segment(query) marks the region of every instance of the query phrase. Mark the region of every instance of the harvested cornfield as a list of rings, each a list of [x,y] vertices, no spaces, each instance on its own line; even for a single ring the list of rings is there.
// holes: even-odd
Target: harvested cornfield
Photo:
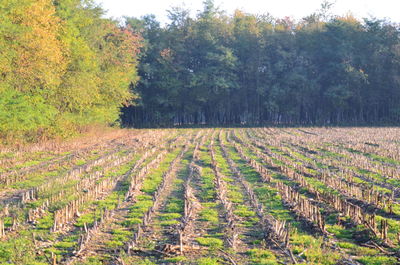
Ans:
[[[399,264],[400,226],[400,129],[394,128],[236,128],[232,129],[194,129],[136,130],[103,140],[93,139],[93,143],[57,150],[33,149],[18,153],[4,150],[0,155],[1,185],[0,262],[7,264],[239,264]]]

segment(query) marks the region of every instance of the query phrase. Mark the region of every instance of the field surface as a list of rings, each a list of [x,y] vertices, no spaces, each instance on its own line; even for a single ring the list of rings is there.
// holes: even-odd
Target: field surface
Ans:
[[[251,128],[245,129],[202,129],[126,130],[109,137],[96,137],[58,147],[37,147],[17,152],[4,150],[0,154],[0,264],[93,264],[196,264],[203,265],[226,264],[371,264],[400,264],[400,128]]]

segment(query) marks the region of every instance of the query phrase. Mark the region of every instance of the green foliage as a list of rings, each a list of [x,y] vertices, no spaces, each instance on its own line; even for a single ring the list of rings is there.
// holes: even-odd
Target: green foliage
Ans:
[[[144,265],[155,265],[155,263],[146,258],[146,259],[135,260],[133,264],[132,262],[131,264]]]
[[[200,238],[196,238],[196,240],[200,245],[209,247],[213,249],[215,249],[223,247],[223,241],[221,239],[208,237],[209,238],[202,237],[198,237]]]
[[[179,221],[177,220],[164,220],[166,221],[161,221],[160,224],[162,226],[170,226],[179,224]]]
[[[36,226],[39,229],[47,230],[51,228],[52,227],[54,223],[53,214],[49,214],[51,213],[48,214],[42,218],[38,220],[38,222]]]
[[[54,247],[59,248],[68,249],[73,248],[78,244],[75,242],[59,242],[55,244],[54,243]]]
[[[103,265],[103,263],[99,257],[89,257],[86,261],[81,264],[83,265]]]
[[[165,262],[174,263],[179,263],[187,260],[188,259],[184,256],[176,256],[178,257],[174,257],[168,258],[164,260]]]
[[[398,124],[400,110],[399,57],[400,32],[396,23],[381,19],[367,19],[360,21],[350,15],[339,17],[313,14],[297,22],[289,18],[283,19],[246,13],[239,10],[229,16],[217,9],[211,0],[204,2],[204,8],[192,19],[188,10],[177,8],[170,9],[170,23],[162,27],[153,15],[140,18],[128,18],[127,23],[142,32],[146,43],[139,69],[140,80],[137,89],[141,97],[140,106],[124,109],[123,120],[128,125],[153,125],[161,126],[179,124],[263,124],[271,122],[284,123],[332,124],[388,122]],[[142,115],[137,115],[138,109]]]
[[[22,264],[40,264],[35,262],[35,249],[30,235],[21,234],[18,238],[11,239],[6,242],[0,242],[0,261],[1,263]]]
[[[258,249],[251,249],[246,252],[246,254],[250,257],[251,263],[251,264],[258,265],[272,265],[279,264],[275,256],[272,252],[268,250]]]
[[[82,0],[55,1],[47,0],[24,0],[20,1],[6,0],[0,2],[0,136],[4,142],[10,142],[14,139],[30,141],[36,141],[54,135],[69,136],[84,126],[95,123],[108,124],[115,123],[119,118],[120,107],[136,97],[131,88],[137,80],[136,68],[141,38],[128,28],[119,26],[118,22],[102,18],[103,11],[90,1]]]
[[[197,260],[195,264],[200,265],[218,265],[222,263],[220,263],[218,258],[204,257],[206,258],[201,258]]]
[[[40,129],[45,130],[52,126],[54,120],[57,113],[56,109],[44,101],[46,100],[40,95],[31,95],[28,93],[19,92],[11,89],[7,89],[3,91],[0,90],[0,134],[3,138],[24,137],[29,137],[30,141],[34,135],[29,135],[30,132]]]
[[[161,213],[159,219],[163,221],[177,219],[181,217],[182,215],[178,213],[163,213],[162,215]]]
[[[210,222],[213,224],[217,225],[219,221],[218,215],[218,211],[216,209],[210,208],[205,208],[199,213],[200,219],[201,220]]]
[[[352,229],[348,229],[341,227],[343,226],[336,225],[332,225],[334,226],[329,226],[327,227],[327,231],[334,234],[337,238],[346,239],[352,239],[353,230]]]
[[[321,264],[332,265],[337,263],[340,258],[340,254],[330,249],[323,247],[323,238],[316,238],[309,235],[302,235],[294,234],[291,238],[291,243],[293,246],[293,250],[294,254],[304,253],[301,256],[307,260],[307,264]]]
[[[359,262],[365,265],[391,265],[398,264],[397,260],[395,257],[379,256],[365,256],[358,259]]]
[[[256,215],[257,214],[253,211],[249,210],[247,206],[242,205],[238,205],[234,211],[234,214],[241,217],[251,217]]]
[[[168,205],[167,204],[165,211],[171,213],[182,212],[183,210],[183,201],[175,198],[171,198],[173,199],[170,199]]]
[[[77,227],[84,227],[85,223],[86,225],[90,225],[94,223],[95,219],[95,214],[94,212],[91,212],[84,214],[77,218],[76,223],[74,225]]]

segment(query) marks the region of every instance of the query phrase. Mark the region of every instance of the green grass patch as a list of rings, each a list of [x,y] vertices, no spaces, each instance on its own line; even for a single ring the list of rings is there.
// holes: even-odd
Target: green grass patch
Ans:
[[[200,245],[209,247],[213,249],[222,248],[223,246],[223,241],[221,239],[209,237],[208,238],[202,237],[198,237],[200,238],[196,238],[196,240]]]
[[[258,265],[277,265],[278,263],[276,257],[271,251],[262,249],[251,249],[246,252],[246,254],[249,256],[251,264]]]
[[[211,222],[212,224],[216,225],[219,223],[219,219],[218,212],[216,209],[210,208],[205,208],[199,212],[200,220],[205,221]]]
[[[195,264],[198,265],[218,265],[222,264],[218,258],[204,257],[206,258],[201,258],[197,260],[196,260]]]
[[[381,256],[365,256],[360,258],[359,258],[356,260],[365,265],[393,265],[398,264],[397,259],[393,257]]]

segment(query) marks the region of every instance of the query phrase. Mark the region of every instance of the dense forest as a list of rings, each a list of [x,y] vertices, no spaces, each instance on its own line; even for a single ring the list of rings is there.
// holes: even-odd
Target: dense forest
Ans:
[[[179,7],[169,9],[169,22],[163,25],[152,15],[118,21],[106,18],[105,11],[91,0],[1,0],[0,5],[0,138],[9,142],[19,139],[31,141],[57,136],[65,137],[83,130],[93,124],[121,125],[128,127],[153,127],[202,124],[211,125],[320,124],[397,124],[400,120],[400,26],[390,21],[371,18],[360,21],[351,15],[332,16],[330,2],[324,2],[316,12],[298,21],[287,18],[280,19],[267,15],[247,14],[239,10],[230,15],[216,7],[212,0],[204,1],[204,9],[192,17],[189,10]]]
[[[400,52],[399,25],[389,21],[371,18],[360,21],[349,14],[345,16],[331,16],[331,4],[325,1],[319,10],[297,22],[288,18],[278,19],[268,15],[247,14],[238,10],[232,15],[227,15],[209,0],[204,2],[204,9],[193,19],[187,9],[175,8],[169,11],[170,23],[162,26],[153,15],[140,18],[127,18],[127,24],[140,33],[145,40],[139,67],[140,80],[136,89],[141,96],[138,105],[123,109],[123,120],[126,125],[141,126],[163,126],[201,124],[220,125],[243,124],[249,125],[270,124],[351,124],[355,125],[370,124],[397,124],[400,120]]]
[[[89,0],[0,0],[0,135],[2,139],[19,139],[36,140],[46,137],[59,135],[68,136],[94,123],[111,124],[118,120],[121,106],[129,104],[136,96],[129,87],[138,80],[136,67],[138,62],[139,48],[142,42],[141,37],[128,28],[119,26],[119,22],[103,18],[104,11],[96,6]]]

